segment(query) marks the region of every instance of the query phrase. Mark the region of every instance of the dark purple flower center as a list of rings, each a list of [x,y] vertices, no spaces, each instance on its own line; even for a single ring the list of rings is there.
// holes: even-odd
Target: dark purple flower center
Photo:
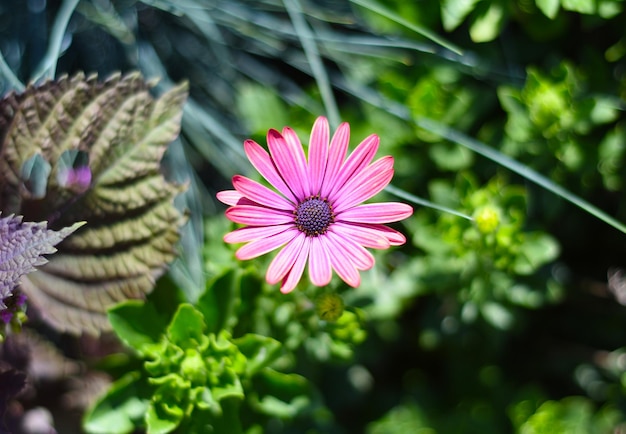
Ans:
[[[327,199],[322,199],[318,196],[313,196],[306,199],[299,204],[294,212],[294,219],[297,228],[308,236],[318,236],[324,234],[328,228],[334,221],[334,214],[331,206]]]

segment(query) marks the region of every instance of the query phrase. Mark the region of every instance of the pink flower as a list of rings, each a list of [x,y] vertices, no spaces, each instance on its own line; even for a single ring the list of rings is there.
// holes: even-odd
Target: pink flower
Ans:
[[[277,192],[243,176],[235,175],[232,180],[235,190],[220,191],[216,196],[219,200],[228,205],[226,216],[232,221],[246,226],[224,235],[224,241],[228,243],[247,243],[237,250],[236,257],[241,260],[254,258],[284,246],[272,261],[266,273],[266,281],[272,285],[282,281],[281,292],[287,293],[293,290],[302,276],[307,260],[310,280],[314,285],[325,286],[331,281],[333,269],[348,285],[355,287],[360,284],[359,270],[369,270],[374,264],[374,257],[366,248],[382,249],[403,244],[407,241],[402,234],[383,224],[408,218],[413,211],[409,205],[394,202],[361,204],[377,194],[391,181],[393,174],[393,157],[387,156],[372,162],[379,145],[379,136],[371,135],[363,140],[347,159],[350,130],[348,123],[341,124],[329,142],[329,127],[327,119],[319,116],[312,129],[307,160],[300,140],[291,128],[285,127],[281,133],[273,129],[268,131],[267,138],[269,153],[251,139],[244,142],[245,152],[252,164]]]

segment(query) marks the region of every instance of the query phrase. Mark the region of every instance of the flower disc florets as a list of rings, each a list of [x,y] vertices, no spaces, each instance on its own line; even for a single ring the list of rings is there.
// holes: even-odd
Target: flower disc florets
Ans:
[[[322,199],[318,196],[313,196],[301,202],[294,211],[295,223],[297,228],[308,236],[318,236],[326,233],[328,228],[334,221],[334,216],[332,208],[327,199]]]

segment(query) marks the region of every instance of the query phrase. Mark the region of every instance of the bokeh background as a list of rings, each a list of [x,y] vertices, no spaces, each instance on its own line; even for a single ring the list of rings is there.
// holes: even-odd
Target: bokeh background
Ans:
[[[266,130],[291,125],[306,144],[313,119],[324,114],[335,128],[341,120],[351,122],[353,146],[372,132],[381,135],[380,155],[392,154],[397,162],[393,185],[382,196],[415,204],[415,216],[396,227],[408,235],[407,246],[377,253],[377,267],[363,275],[362,287],[342,293],[347,305],[362,311],[367,338],[350,346],[349,354],[329,354],[308,362],[305,350],[300,369],[317,386],[323,409],[273,427],[274,432],[377,433],[613,433],[626,431],[626,293],[621,267],[625,266],[626,234],[589,212],[589,205],[622,222],[626,221],[624,186],[626,147],[626,6],[622,0],[448,0],[444,1],[364,0],[154,0],[150,1],[70,0],[4,0],[0,2],[0,92],[18,91],[27,83],[83,71],[105,77],[115,72],[139,71],[147,77],[158,79],[157,94],[186,79],[191,87],[179,140],[171,146],[164,163],[169,177],[191,183],[178,205],[191,211],[182,242],[184,247],[168,278],[192,296],[233,254],[220,241],[228,226],[214,192],[227,188],[234,173],[255,176],[243,153],[242,140],[252,138],[263,144]],[[418,198],[449,210],[435,209]]]

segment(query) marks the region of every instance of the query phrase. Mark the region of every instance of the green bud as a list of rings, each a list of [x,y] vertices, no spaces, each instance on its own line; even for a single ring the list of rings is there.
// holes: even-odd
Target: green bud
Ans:
[[[478,229],[481,233],[485,234],[494,232],[497,228],[501,220],[500,211],[498,208],[490,205],[487,205],[476,210],[473,216],[473,218]]]
[[[339,295],[332,293],[325,293],[316,298],[316,312],[319,318],[328,322],[335,322],[341,317],[344,311],[344,304],[342,299]]]
[[[207,371],[205,363],[201,355],[194,349],[187,349],[185,357],[182,362],[180,367],[180,371],[183,376],[194,384],[205,384],[207,375]]]

